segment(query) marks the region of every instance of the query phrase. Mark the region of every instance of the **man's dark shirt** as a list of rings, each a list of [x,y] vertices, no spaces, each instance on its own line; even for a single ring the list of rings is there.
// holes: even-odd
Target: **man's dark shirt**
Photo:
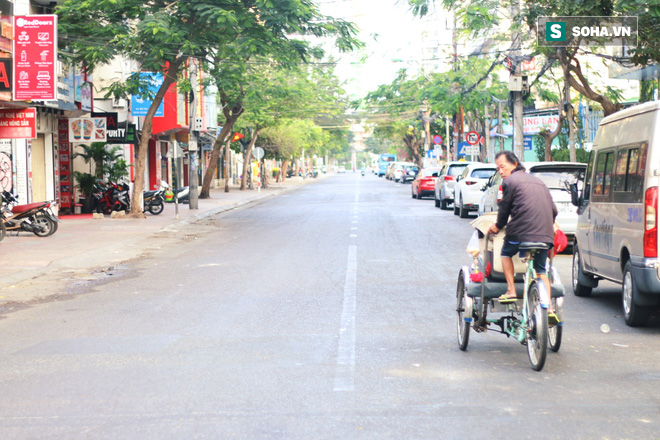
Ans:
[[[506,225],[506,240],[517,242],[535,242],[554,243],[554,220],[558,212],[547,187],[540,179],[521,170],[513,172],[510,176],[502,181],[503,197],[498,206],[498,213],[496,225],[500,230]]]

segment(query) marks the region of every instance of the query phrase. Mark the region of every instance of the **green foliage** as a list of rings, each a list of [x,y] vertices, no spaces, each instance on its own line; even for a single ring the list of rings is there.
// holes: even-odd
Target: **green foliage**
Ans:
[[[91,198],[95,188],[95,184],[97,180],[95,176],[89,173],[85,173],[74,171],[74,176],[77,182],[78,182],[76,186],[80,191],[87,199]]]
[[[125,162],[122,156],[121,147],[116,145],[109,149],[107,148],[107,144],[103,142],[95,142],[90,145],[83,144],[79,145],[83,151],[74,154],[74,157],[82,157],[86,163],[94,162],[95,166],[95,177],[99,179],[103,179],[105,175],[109,173],[112,168],[117,161],[121,160]]]

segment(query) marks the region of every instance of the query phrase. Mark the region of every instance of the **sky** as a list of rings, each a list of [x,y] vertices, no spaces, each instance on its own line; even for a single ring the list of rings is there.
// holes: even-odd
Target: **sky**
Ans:
[[[339,59],[335,72],[338,77],[345,82],[344,88],[351,98],[363,97],[367,93],[374,90],[381,84],[390,84],[399,69],[407,67],[414,69],[416,50],[421,40],[420,26],[421,20],[412,15],[405,0],[326,0],[316,0],[323,14],[355,23],[360,30],[358,38],[366,44],[366,48],[358,53],[342,54],[334,52],[333,56]]]

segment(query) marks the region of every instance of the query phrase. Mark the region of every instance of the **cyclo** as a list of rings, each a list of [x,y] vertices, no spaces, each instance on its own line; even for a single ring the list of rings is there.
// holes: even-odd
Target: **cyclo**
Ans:
[[[471,223],[480,233],[478,254],[472,267],[464,266],[460,270],[457,283],[457,332],[459,349],[467,350],[471,328],[478,333],[492,331],[512,337],[527,348],[529,360],[533,369],[539,371],[544,367],[548,345],[554,353],[560,349],[563,326],[563,304],[564,290],[557,271],[552,264],[553,253],[551,250],[547,272],[551,285],[551,294],[549,295],[544,284],[537,276],[533,266],[533,256],[537,251],[550,247],[546,243],[524,242],[520,244],[520,255],[513,258],[517,295],[517,301],[504,304],[499,303],[498,298],[506,292],[507,288],[503,272],[500,253],[504,238],[504,229],[494,236],[487,233],[488,228],[495,218],[489,213],[480,217]],[[548,326],[548,308],[551,301],[560,324]]]

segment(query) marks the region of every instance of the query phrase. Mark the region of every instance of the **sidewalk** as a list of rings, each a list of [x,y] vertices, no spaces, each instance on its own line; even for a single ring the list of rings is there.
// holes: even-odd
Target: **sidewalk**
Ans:
[[[40,238],[31,233],[9,234],[0,243],[0,310],[9,303],[24,302],[57,293],[47,278],[56,279],[53,274],[68,282],[89,280],[98,278],[98,274],[110,269],[114,266],[137,257],[150,249],[158,249],[161,243],[157,239],[185,233],[185,226],[198,220],[293,190],[303,185],[316,182],[321,179],[302,179],[294,176],[283,183],[273,183],[266,189],[241,191],[236,187],[230,187],[228,194],[222,189],[211,190],[211,199],[199,199],[199,210],[191,210],[187,204],[179,204],[177,221],[174,204],[165,204],[164,212],[156,216],[147,213],[145,219],[122,218],[113,219],[108,216],[102,219],[64,217],[57,231],[50,237]]]

